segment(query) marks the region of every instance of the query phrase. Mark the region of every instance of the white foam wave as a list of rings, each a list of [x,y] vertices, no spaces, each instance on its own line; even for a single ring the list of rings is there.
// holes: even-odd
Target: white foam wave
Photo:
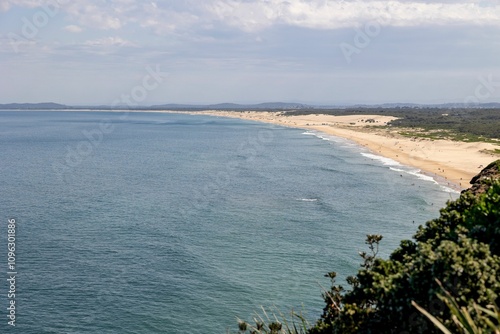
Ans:
[[[421,180],[431,182],[435,184],[440,186],[441,190],[448,193],[454,193],[459,194],[460,192],[452,188],[446,186],[439,182],[431,176],[422,173],[421,170],[406,170],[393,168],[391,167],[390,169],[395,171],[402,172],[409,174],[416,177]]]
[[[302,199],[297,199],[298,201],[313,202],[317,201],[319,199],[313,198],[300,198]]]
[[[337,144],[342,144],[343,146],[341,147],[357,147],[357,144],[353,143],[346,139],[339,137],[322,133],[320,132],[306,131],[301,134],[305,135],[314,136],[322,140],[333,142]]]
[[[389,166],[400,166],[402,165],[398,162],[392,159],[377,155],[369,153],[362,152],[361,155],[373,160],[376,160],[383,163],[384,165]]]
[[[322,135],[318,135],[318,138],[320,138],[327,141],[331,141],[336,143],[337,144],[344,144],[348,143],[348,141],[342,138],[334,136]]]
[[[408,171],[407,173],[415,176],[420,179],[425,181],[429,181],[435,183],[435,184],[439,184],[433,177],[423,174],[422,174],[420,170],[416,170],[418,171]]]
[[[389,169],[400,173],[404,173],[415,176],[416,177],[419,179],[432,182],[436,184],[440,184],[432,177],[421,173],[421,170],[417,169],[405,169],[399,168],[389,167]]]
[[[389,167],[389,169],[397,172],[402,172],[406,173],[407,171],[402,169],[391,167]]]
[[[450,188],[446,186],[440,185],[441,189],[445,192],[449,193],[460,194],[460,191]]]

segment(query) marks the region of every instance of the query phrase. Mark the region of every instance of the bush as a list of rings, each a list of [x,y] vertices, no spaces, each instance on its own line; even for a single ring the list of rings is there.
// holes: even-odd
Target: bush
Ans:
[[[399,248],[393,252],[388,260],[375,259],[375,251],[381,239],[366,239],[373,253],[369,256],[365,255],[365,267],[360,270],[356,276],[349,279],[352,290],[345,293],[344,288],[335,284],[335,273],[328,274],[332,280],[332,287],[324,296],[326,306],[321,319],[308,332],[312,334],[335,333],[435,333],[439,332],[429,320],[412,306],[412,300],[425,309],[448,328],[455,328],[449,309],[436,294],[441,291],[436,279],[442,282],[445,289],[454,295],[459,306],[473,310],[474,304],[487,305],[492,301],[498,304],[500,292],[500,181],[489,178],[481,179],[481,192],[468,191],[463,193],[458,200],[448,203],[447,207],[441,210],[439,218],[427,222],[425,227],[420,227],[415,236],[415,241],[403,240]],[[481,330],[487,331],[487,323],[478,324]],[[494,163],[486,168],[495,168]],[[497,171],[500,163],[496,162]]]

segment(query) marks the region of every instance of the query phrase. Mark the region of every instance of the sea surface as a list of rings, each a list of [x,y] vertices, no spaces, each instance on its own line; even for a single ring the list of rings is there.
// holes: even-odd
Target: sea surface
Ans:
[[[320,292],[330,283],[324,274],[336,270],[340,282],[357,271],[361,262],[358,252],[368,250],[364,242],[367,234],[383,234],[380,256],[387,257],[402,239],[410,239],[419,225],[438,216],[438,209],[457,194],[414,169],[374,154],[346,140],[308,131],[243,120],[197,115],[150,113],[55,111],[0,111],[0,266],[2,281],[0,285],[0,333],[224,333],[237,330],[237,317],[249,320],[260,307],[276,307],[285,313],[294,308],[312,321],[320,316],[323,305]],[[8,325],[7,241],[8,218],[16,218],[16,327]]]

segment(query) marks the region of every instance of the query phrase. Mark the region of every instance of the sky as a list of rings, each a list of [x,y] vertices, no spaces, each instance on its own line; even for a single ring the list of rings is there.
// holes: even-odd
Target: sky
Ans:
[[[111,0],[0,0],[0,103],[54,102],[73,105],[152,105],[169,103],[202,104],[229,102],[239,103],[292,102],[320,105],[342,104],[482,102],[500,102],[500,1],[496,0],[393,0],[175,0],[157,1]]]

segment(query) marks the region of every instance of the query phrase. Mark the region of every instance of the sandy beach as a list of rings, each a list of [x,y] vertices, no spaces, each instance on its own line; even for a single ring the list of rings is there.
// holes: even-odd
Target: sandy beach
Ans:
[[[397,161],[405,165],[415,167],[427,174],[432,176],[438,181],[456,189],[463,189],[468,188],[470,179],[478,173],[481,169],[500,156],[489,153],[485,153],[484,150],[492,150],[499,147],[493,144],[476,142],[472,143],[447,140],[434,140],[400,135],[397,129],[382,127],[395,118],[390,116],[368,115],[340,116],[322,115],[284,116],[277,112],[253,112],[209,111],[189,113],[237,118],[270,123],[286,126],[318,131],[351,140],[367,148],[377,154]]]

